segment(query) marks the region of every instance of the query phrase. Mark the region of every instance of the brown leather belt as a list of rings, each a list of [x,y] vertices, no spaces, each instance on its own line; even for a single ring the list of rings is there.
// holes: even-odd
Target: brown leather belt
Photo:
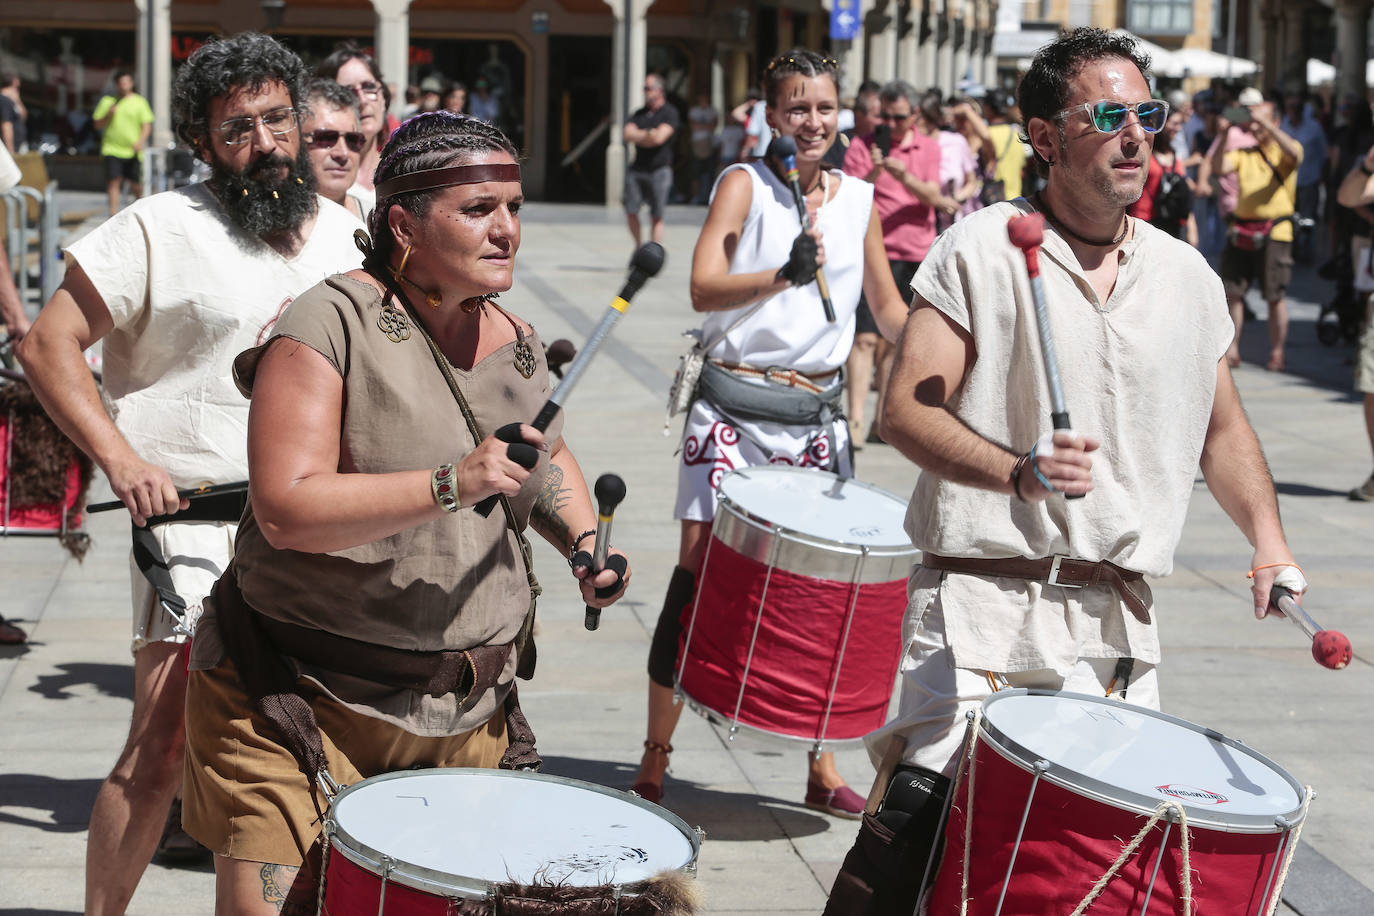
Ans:
[[[1044,582],[1051,585],[1072,588],[1105,585],[1112,587],[1136,619],[1145,624],[1151,623],[1148,606],[1142,591],[1137,591],[1134,585],[1143,581],[1143,574],[1106,561],[1091,561],[1062,556],[1042,558],[972,558],[943,556],[924,552],[921,563],[927,568],[986,576],[1017,578]]]
[[[833,370],[826,373],[811,375],[792,369],[775,366],[761,368],[715,359],[711,359],[712,363],[735,374],[752,378],[760,378],[771,383],[783,386],[798,388],[817,395],[822,392],[839,370]]]

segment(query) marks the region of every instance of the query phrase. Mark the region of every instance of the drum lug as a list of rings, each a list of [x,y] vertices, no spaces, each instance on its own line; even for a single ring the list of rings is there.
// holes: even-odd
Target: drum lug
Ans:
[[[700,854],[700,850],[706,838],[706,831],[699,825],[693,828],[697,840],[697,855],[681,869],[690,876],[696,879],[698,872],[698,859]]]
[[[382,855],[381,859],[382,871],[377,916],[384,916],[386,894],[390,876],[396,864],[395,859],[387,855]]]

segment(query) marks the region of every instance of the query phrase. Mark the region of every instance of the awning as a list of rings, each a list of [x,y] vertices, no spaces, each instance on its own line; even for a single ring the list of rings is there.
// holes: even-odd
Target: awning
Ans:
[[[1184,48],[1170,53],[1170,69],[1167,71],[1157,68],[1156,73],[1173,77],[1193,77],[1216,78],[1250,76],[1257,72],[1259,68],[1255,62],[1242,58],[1235,58],[1203,48]]]

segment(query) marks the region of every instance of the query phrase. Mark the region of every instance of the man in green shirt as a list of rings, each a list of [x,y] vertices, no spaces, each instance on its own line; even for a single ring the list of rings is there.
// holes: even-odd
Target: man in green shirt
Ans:
[[[141,153],[148,139],[154,119],[153,113],[146,99],[134,91],[133,74],[126,69],[115,73],[116,95],[103,96],[93,114],[94,126],[104,131],[101,153],[104,160],[110,216],[117,214],[125,180],[129,182],[132,195],[136,199],[142,196],[141,169]]]

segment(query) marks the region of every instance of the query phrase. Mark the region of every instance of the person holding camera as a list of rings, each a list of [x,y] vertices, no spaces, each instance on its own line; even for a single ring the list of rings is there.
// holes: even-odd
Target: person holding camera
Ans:
[[[1228,133],[1250,135],[1256,145],[1237,149],[1229,142],[1214,145],[1211,164],[1214,176],[1234,175],[1238,184],[1237,204],[1230,220],[1220,271],[1236,332],[1226,358],[1232,367],[1240,365],[1239,345],[1245,292],[1252,282],[1258,281],[1269,308],[1268,321],[1270,353],[1266,368],[1271,371],[1282,371],[1288,320],[1285,293],[1292,274],[1292,247],[1297,196],[1297,174],[1303,159],[1303,146],[1278,126],[1273,104],[1266,102],[1257,90],[1247,89],[1240,94],[1240,107],[1226,110],[1225,117],[1231,123]]]
[[[844,172],[874,184],[874,203],[880,218],[885,248],[895,285],[909,306],[912,297],[910,283],[936,236],[936,210],[951,216],[961,208],[959,203],[941,191],[941,149],[937,138],[916,127],[923,118],[918,91],[906,81],[898,80],[887,83],[879,92],[880,112],[879,124],[870,135],[854,139],[845,156]],[[890,345],[881,342],[877,356],[879,403],[873,416],[881,416],[881,393],[884,389],[892,351]],[[870,442],[880,442],[875,425],[866,438]]]

